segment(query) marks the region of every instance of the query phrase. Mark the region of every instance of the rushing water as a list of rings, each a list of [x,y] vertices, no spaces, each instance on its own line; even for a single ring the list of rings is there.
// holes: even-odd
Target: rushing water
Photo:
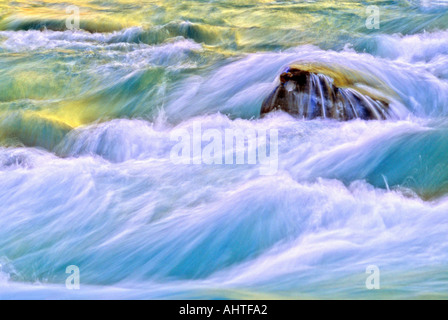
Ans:
[[[80,30],[66,30],[67,1],[0,1],[0,298],[448,298],[448,23],[448,1],[289,1],[257,0],[195,1],[73,0],[80,9]],[[364,121],[302,120],[279,111],[260,118],[261,103],[276,85],[279,74],[290,64],[317,65],[370,86],[389,99],[395,117],[385,121]],[[172,132],[179,129],[191,130],[197,122],[207,129],[278,129],[278,171],[273,175],[260,175],[259,165],[181,165],[171,162]],[[69,291],[65,286],[68,265],[79,266],[81,274],[81,290]],[[377,265],[381,272],[381,290],[367,290],[365,284],[368,265]],[[381,23],[379,29],[366,28],[369,5],[379,6]]]

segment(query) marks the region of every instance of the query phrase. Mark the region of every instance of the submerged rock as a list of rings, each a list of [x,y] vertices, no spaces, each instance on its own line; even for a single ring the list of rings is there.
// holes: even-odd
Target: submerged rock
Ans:
[[[289,67],[279,77],[280,83],[268,97],[262,102],[261,115],[277,110],[282,110],[291,114],[307,119],[324,118],[342,120],[349,120],[358,118],[368,120],[383,120],[389,117],[389,103],[384,98],[376,97],[353,86],[347,79],[343,79],[344,86],[337,86],[333,78],[334,72],[327,75],[320,72],[313,72],[293,67]]]

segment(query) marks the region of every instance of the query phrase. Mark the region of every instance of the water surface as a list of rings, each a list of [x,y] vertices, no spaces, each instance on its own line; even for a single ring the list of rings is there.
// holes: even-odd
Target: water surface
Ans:
[[[180,298],[184,299],[333,298],[447,298],[448,276],[448,5],[447,1],[169,1],[74,1],[81,13],[80,30],[66,30],[67,1],[0,1],[0,298]],[[340,122],[320,119],[305,121],[280,112],[259,118],[261,103],[277,83],[277,78],[284,68],[292,63],[319,66],[363,80],[389,99],[395,115],[391,120]],[[172,131],[180,129],[191,130],[197,121],[206,129],[279,129],[279,169],[274,176],[262,176],[258,165],[174,165],[170,158]],[[66,266],[77,265],[81,271],[81,291],[66,290]],[[367,290],[365,286],[368,265],[377,265],[381,272],[381,290]],[[374,5],[380,9],[380,29],[366,29],[367,7]]]

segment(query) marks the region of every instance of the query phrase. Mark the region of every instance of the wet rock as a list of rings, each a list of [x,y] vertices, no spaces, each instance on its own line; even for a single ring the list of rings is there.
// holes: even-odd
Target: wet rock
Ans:
[[[262,103],[261,115],[277,110],[282,110],[296,116],[307,119],[324,118],[340,120],[344,121],[358,118],[366,120],[383,120],[389,118],[389,103],[384,99],[365,92],[361,92],[351,86],[342,87],[336,86],[332,77],[321,73],[316,73],[292,67],[288,67],[279,77],[280,83]]]

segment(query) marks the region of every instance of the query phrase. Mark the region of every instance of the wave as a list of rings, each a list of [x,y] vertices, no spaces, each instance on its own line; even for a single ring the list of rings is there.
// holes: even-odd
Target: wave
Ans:
[[[170,152],[177,142],[171,139],[172,133],[182,130],[192,133],[195,124],[200,123],[203,131],[211,128],[225,134],[225,129],[252,130],[271,128],[279,129],[279,168],[288,172],[299,181],[311,182],[321,178],[336,179],[348,185],[361,179],[378,188],[397,190],[412,197],[419,196],[426,200],[438,199],[448,193],[448,176],[446,175],[448,164],[443,156],[448,150],[448,131],[445,123],[430,121],[389,121],[366,123],[360,120],[343,123],[316,120],[307,122],[280,113],[271,115],[259,120],[232,120],[223,115],[213,115],[193,118],[174,127],[165,121],[153,123],[142,120],[118,119],[75,129],[58,136],[57,142],[49,150],[59,157],[66,158],[100,157],[112,163],[132,163],[136,161],[152,162],[167,166],[171,163]],[[259,165],[243,165],[251,174],[258,174]],[[26,160],[14,157],[3,161],[14,165],[15,161],[28,165]],[[239,167],[239,166],[224,166],[223,170]],[[44,147],[33,142],[28,145]],[[213,166],[219,172],[221,166]],[[208,141],[202,141],[204,148]]]
[[[110,33],[89,33],[81,30],[65,31],[58,31],[48,30],[40,31],[36,30],[24,31],[0,31],[0,36],[5,38],[1,47],[9,51],[18,52],[34,50],[65,49],[72,49],[83,50],[104,48],[119,51],[129,51],[142,50],[146,48],[155,48],[155,46],[146,45],[139,38],[143,32],[142,27],[135,27]],[[168,50],[167,45],[178,45],[180,50],[182,45],[191,50],[201,50],[202,48],[199,44],[191,40],[188,40],[184,37],[170,37],[157,43],[163,45],[160,47]]]
[[[38,282],[51,293],[51,285],[64,284],[66,266],[75,263],[82,269],[83,284],[97,286],[105,285],[123,288],[116,292],[117,297],[127,295],[125,288],[143,286],[134,293],[146,297],[163,296],[163,288],[171,283],[179,287],[170,294],[182,296],[205,286],[224,290],[221,295],[230,296],[225,290],[252,290],[270,293],[299,292],[313,296],[313,285],[316,290],[333,281],[339,285],[356,284],[359,280],[346,277],[352,274],[364,274],[366,264],[379,264],[383,270],[398,271],[410,262],[416,267],[436,254],[440,262],[446,261],[447,198],[434,203],[406,197],[399,193],[376,189],[365,183],[357,182],[347,186],[336,180],[321,180],[315,183],[298,182],[285,172],[275,177],[251,177],[239,170],[226,170],[227,180],[221,173],[196,179],[193,185],[189,178],[205,169],[167,166],[156,162],[136,162],[115,166],[93,159],[64,160],[47,158],[38,168],[13,174],[1,172],[5,192],[1,197],[4,210],[0,218],[4,229],[0,241],[3,251],[18,272],[13,281]],[[22,210],[32,204],[20,194],[33,194],[33,211]],[[26,176],[28,183],[17,192],[17,181]],[[165,189],[175,186],[176,195],[166,194]],[[89,288],[84,295],[95,294],[96,288]],[[343,270],[337,278],[332,270]],[[382,282],[394,276],[385,274]],[[178,199],[174,209],[173,196]],[[27,267],[32,263],[33,271]]]
[[[396,34],[394,35],[387,35],[375,36],[366,43],[364,43],[364,47],[358,47],[357,50],[367,49],[370,53],[380,57],[414,63],[422,62],[429,63],[440,55],[448,55],[448,31],[439,31],[437,32],[427,33],[427,32],[419,34],[405,36]]]
[[[158,131],[154,129],[153,124],[140,120],[119,120],[118,119],[106,123],[80,128],[69,133],[59,144],[55,149],[56,154],[65,157],[78,157],[84,155],[97,155],[113,162],[121,162],[133,159],[136,159],[167,156],[172,145],[169,138],[169,134],[160,130]]]
[[[201,78],[195,76],[185,80],[172,94],[172,98],[165,107],[165,112],[170,119],[183,119],[201,114],[219,112],[235,117],[250,118],[259,116],[260,107],[263,100],[278,84],[278,76],[288,65],[320,65],[330,71],[347,75],[346,70],[352,70],[348,77],[360,88],[368,90],[370,85],[371,94],[375,95],[379,93],[391,102],[392,111],[400,119],[405,119],[411,113],[417,116],[426,117],[440,116],[447,113],[448,89],[448,83],[438,78],[428,70],[400,62],[393,62],[364,53],[358,53],[349,49],[341,52],[331,51],[325,51],[312,46],[303,46],[279,53],[266,53],[250,54],[236,61],[232,61]],[[425,83],[426,87],[424,91],[421,90],[421,83]],[[368,86],[364,85],[367,80]]]
[[[97,41],[111,44],[125,42],[130,43],[159,44],[171,38],[181,37],[192,40],[198,43],[203,43],[208,45],[212,45],[233,39],[235,36],[230,29],[217,26],[206,25],[193,23],[189,21],[176,21],[165,24],[144,29],[143,27],[118,28],[114,26],[97,27],[100,25],[104,26],[104,24],[81,24],[80,30],[67,30],[65,19],[57,20],[50,20],[10,19],[11,23],[7,20],[3,22],[6,26],[2,32],[10,33],[15,31],[22,32],[45,31],[52,31],[55,40],[60,33],[68,35],[73,34],[71,40],[93,41]]]
[[[12,15],[5,15],[1,21],[0,19],[0,29],[3,30],[19,31],[38,30],[44,30],[63,31],[67,30],[67,16],[64,9],[63,13],[46,17],[44,16],[34,16]],[[95,33],[106,33],[120,30],[124,28],[125,24],[108,19],[95,20],[87,18],[80,19],[80,28],[88,32]]]
[[[359,139],[356,143],[349,143],[340,145],[300,163],[292,170],[302,179],[306,176],[315,178],[322,177],[340,180],[349,183],[358,180],[364,180],[375,186],[386,189],[391,188],[406,190],[411,190],[426,199],[432,199],[445,195],[448,191],[448,164],[444,156],[448,151],[448,132],[446,125],[422,126],[408,125],[404,124],[385,131],[376,135]]]
[[[32,147],[34,146],[44,148],[51,151],[72,128],[62,122],[46,119],[32,114],[21,112],[11,112],[4,114],[0,114],[0,141],[3,145],[16,146],[22,145]]]
[[[391,107],[400,120],[406,118],[410,113],[422,117],[434,117],[446,114],[448,83],[446,79],[446,44],[441,33],[403,37],[395,36],[383,36],[372,39],[380,44],[369,53],[360,53],[348,47],[341,51],[323,50],[313,46],[302,46],[276,53],[253,53],[230,57],[222,61],[222,53],[213,53],[199,43],[183,38],[175,38],[157,45],[149,45],[142,43],[132,43],[134,37],[141,34],[141,28],[132,28],[109,34],[91,34],[81,31],[72,32],[38,31],[0,32],[6,39],[0,45],[0,50],[32,54],[31,64],[41,63],[35,60],[50,49],[59,49],[54,55],[54,59],[67,59],[67,52],[59,50],[66,49],[73,50],[70,59],[85,66],[79,73],[78,82],[82,92],[73,91],[72,96],[80,96],[74,103],[78,105],[89,105],[89,112],[94,114],[88,120],[93,121],[103,118],[124,117],[157,117],[157,110],[162,108],[171,121],[178,122],[193,116],[219,112],[235,117],[250,118],[259,116],[262,101],[275,87],[275,81],[285,67],[292,64],[307,65],[319,65],[338,74],[351,69],[349,76],[361,90],[366,81],[360,78],[369,79],[367,85],[374,88],[372,95],[380,93],[393,103]],[[387,41],[394,41],[397,49],[391,53],[382,53],[388,46]],[[84,50],[93,50],[97,53],[89,58],[79,53]],[[424,55],[419,57],[413,47],[420,47]],[[52,86],[50,90],[53,95],[60,90]],[[64,88],[68,92],[73,90],[68,83]],[[16,96],[8,89],[10,99]],[[421,83],[425,83],[426,89],[421,91]],[[63,75],[55,74],[63,80]],[[221,61],[216,64],[217,56]],[[201,75],[196,74],[200,69]]]

